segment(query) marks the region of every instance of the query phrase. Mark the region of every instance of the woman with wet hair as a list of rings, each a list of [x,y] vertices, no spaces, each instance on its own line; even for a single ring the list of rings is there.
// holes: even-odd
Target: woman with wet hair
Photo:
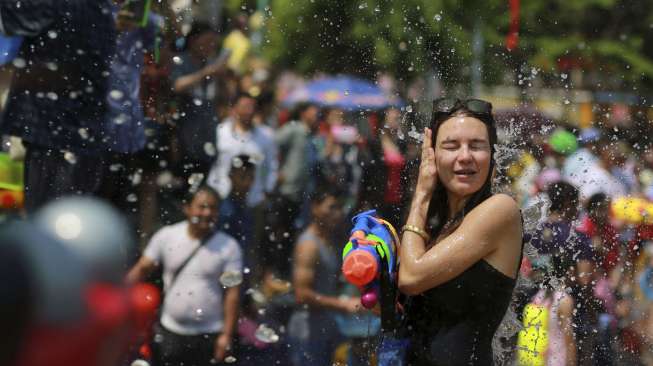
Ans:
[[[497,137],[491,103],[475,99],[463,100],[443,98],[435,101],[431,128],[425,130],[418,178],[406,224],[403,228],[400,252],[401,261],[398,280],[399,289],[408,297],[405,307],[408,333],[411,337],[407,358],[408,365],[489,365],[493,363],[492,338],[509,305],[522,255],[522,223],[518,205],[509,195],[491,193],[492,178],[495,167],[493,156]]]

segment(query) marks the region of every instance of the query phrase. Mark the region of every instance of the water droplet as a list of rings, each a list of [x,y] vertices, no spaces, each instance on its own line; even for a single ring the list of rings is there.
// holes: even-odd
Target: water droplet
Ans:
[[[147,361],[140,359],[136,359],[138,360],[134,360],[130,365],[131,366],[150,366],[150,365]]]
[[[12,61],[12,64],[17,68],[24,68],[26,67],[26,63],[25,59],[18,57]]]
[[[273,329],[269,327],[265,324],[261,324],[255,331],[255,335],[256,339],[262,342],[267,343],[275,343],[279,341],[279,337]]]
[[[123,165],[121,164],[111,164],[109,168],[111,172],[116,172],[123,168]]]
[[[157,343],[159,343],[163,342],[163,335],[159,334],[157,334],[153,337],[153,341]]]
[[[438,22],[440,22],[442,20],[442,16],[440,14],[436,14],[434,17],[434,20]]]
[[[141,183],[142,179],[142,170],[139,169],[130,176],[130,179],[133,186],[139,185]]]
[[[57,32],[53,30],[51,30],[47,32],[48,37],[52,39],[56,39],[58,36]]]
[[[197,308],[199,309],[196,309],[195,314],[196,314],[196,318],[200,319],[203,315],[203,310],[201,308]]]
[[[220,282],[223,286],[228,287],[234,287],[239,285],[242,283],[243,279],[242,273],[238,271],[225,271],[220,277]]]
[[[416,129],[414,125],[411,125],[411,127],[410,131],[406,134],[410,137],[420,142],[422,141],[423,137],[422,133],[421,133]]]
[[[138,198],[136,194],[134,193],[130,193],[129,195],[128,193],[127,199],[126,197],[127,202],[133,203],[138,201]]]
[[[79,127],[78,132],[81,137],[81,138],[85,140],[89,138],[89,133],[87,128],[80,128]]]
[[[248,274],[250,273],[250,268],[248,267],[244,267],[243,272],[243,273]]]
[[[64,152],[64,159],[70,163],[71,164],[76,164],[77,162],[77,158],[75,154],[69,151],[65,151],[67,152]]]
[[[204,174],[202,173],[193,173],[189,176],[188,180],[188,184],[191,186],[196,186],[200,184],[204,178]]]
[[[350,94],[349,90],[344,90],[344,95],[346,96],[350,95]]]
[[[120,125],[125,123],[127,119],[127,117],[124,113],[120,113],[115,119],[114,117],[114,123]]]
[[[358,9],[362,10],[363,9],[367,8],[368,6],[368,5],[366,2],[361,4],[358,7]]]
[[[47,62],[45,67],[52,71],[57,71],[58,69],[58,65],[56,63],[52,62]]]
[[[407,105],[409,106],[406,106],[406,112],[411,113],[412,113],[413,110],[411,105]]]
[[[245,293],[245,294],[250,295],[255,302],[259,304],[263,304],[266,302],[266,298],[264,294],[260,291],[256,289],[252,288],[249,288]]]
[[[193,104],[196,106],[200,106],[204,103],[203,102],[202,100],[198,98],[194,98],[193,100]]]
[[[48,92],[46,95],[48,99],[52,100],[53,101],[59,100],[58,99],[58,95],[56,93],[52,92]]]
[[[381,10],[379,6],[378,5],[374,8],[374,12],[379,13],[381,12]]]
[[[237,359],[235,357],[231,356],[227,356],[224,360],[225,363],[233,363],[237,361]]]
[[[565,105],[569,105],[571,103],[569,99],[565,99],[564,102]]]
[[[119,100],[123,98],[124,97],[124,93],[122,91],[114,89],[110,91],[110,97],[115,100]]]
[[[209,156],[215,156],[217,152],[214,144],[210,142],[206,142],[203,147],[204,149],[205,154]]]

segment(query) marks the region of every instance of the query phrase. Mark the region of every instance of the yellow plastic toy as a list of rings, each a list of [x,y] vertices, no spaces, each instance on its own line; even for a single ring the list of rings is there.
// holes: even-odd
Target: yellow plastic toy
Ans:
[[[525,306],[523,322],[524,328],[518,333],[517,352],[518,365],[523,366],[544,366],[546,361],[544,356],[548,346],[548,328],[549,310],[544,306],[530,303]]]
[[[613,199],[611,207],[612,214],[614,218],[625,223],[638,225],[641,224],[653,224],[653,203],[643,198],[624,197]]]

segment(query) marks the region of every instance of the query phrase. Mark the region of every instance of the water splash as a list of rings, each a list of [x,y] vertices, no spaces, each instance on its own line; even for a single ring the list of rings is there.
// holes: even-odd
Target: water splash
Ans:
[[[230,287],[234,287],[239,285],[242,283],[243,279],[242,273],[239,271],[225,271],[220,277],[220,282],[223,286],[228,288]]]
[[[255,334],[256,339],[262,342],[267,343],[275,343],[279,341],[279,337],[276,333],[275,330],[269,327],[265,324],[260,324],[258,328],[256,329]]]
[[[77,163],[77,156],[73,153],[69,151],[65,151],[67,152],[64,152],[64,158],[68,163],[73,164],[73,165]]]

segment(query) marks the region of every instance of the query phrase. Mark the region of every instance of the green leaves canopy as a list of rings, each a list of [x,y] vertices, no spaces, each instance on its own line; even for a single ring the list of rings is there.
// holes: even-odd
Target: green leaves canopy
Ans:
[[[509,26],[508,0],[410,0],[398,1],[364,0],[349,1],[337,0],[271,0],[267,7],[267,26],[264,36],[264,54],[276,65],[304,72],[353,73],[370,76],[379,71],[388,71],[406,80],[431,68],[438,70],[446,83],[464,82],[469,80],[474,28],[480,29],[484,44],[482,58],[484,83],[501,83],[504,73],[513,73],[516,65],[524,63],[550,74],[561,72],[570,63],[587,71],[611,73],[626,85],[650,86],[653,75],[653,3],[645,0],[591,0],[521,1],[519,49],[511,53],[504,50],[504,42]]]

